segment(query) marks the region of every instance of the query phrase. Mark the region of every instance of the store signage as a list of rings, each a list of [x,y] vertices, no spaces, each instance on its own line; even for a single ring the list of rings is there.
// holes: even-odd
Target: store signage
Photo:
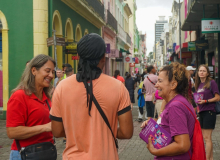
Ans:
[[[106,44],[106,53],[110,53],[110,44]]]
[[[77,52],[77,43],[75,42],[66,42],[65,50],[65,54],[76,54]]]
[[[192,52],[182,52],[182,59],[188,58],[192,58]],[[180,53],[178,53],[178,58],[180,58]]]
[[[220,18],[203,18],[201,24],[202,24],[202,28],[200,29],[202,29],[202,33],[220,33]]]
[[[116,58],[116,62],[123,62],[123,58]]]
[[[196,47],[195,42],[188,42],[188,51],[196,51]]]
[[[135,57],[135,64],[139,64],[139,58],[137,57]]]
[[[199,41],[195,41],[196,49],[196,51],[201,51],[202,50],[209,49],[209,45],[208,40],[197,40]]]
[[[168,49],[168,52],[173,52],[173,49]]]
[[[140,64],[135,64],[136,69],[137,68],[140,68]]]
[[[124,58],[124,62],[127,63],[132,63],[133,61],[132,62],[132,57],[128,56],[127,56],[125,57]]]
[[[72,60],[79,60],[78,56],[72,56]]]
[[[129,66],[131,67],[135,67],[135,64],[134,63],[130,63]]]

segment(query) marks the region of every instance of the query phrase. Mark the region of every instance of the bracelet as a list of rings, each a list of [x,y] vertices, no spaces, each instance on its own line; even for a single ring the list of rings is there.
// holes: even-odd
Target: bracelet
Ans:
[[[203,100],[205,101],[206,104],[207,102],[207,100]]]

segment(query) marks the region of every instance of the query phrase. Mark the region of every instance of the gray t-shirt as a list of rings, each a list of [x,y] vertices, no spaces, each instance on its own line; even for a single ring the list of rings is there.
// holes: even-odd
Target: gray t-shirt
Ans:
[[[54,79],[54,88],[56,88],[56,85],[59,80],[58,76],[57,78]]]

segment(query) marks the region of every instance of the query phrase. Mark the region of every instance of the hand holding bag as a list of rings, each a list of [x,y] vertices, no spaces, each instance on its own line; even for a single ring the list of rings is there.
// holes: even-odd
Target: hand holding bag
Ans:
[[[50,142],[37,143],[37,144],[30,145],[26,147],[21,147],[18,140],[16,140],[15,139],[18,150],[19,152],[20,150],[21,158],[23,160],[56,160],[57,158],[57,152],[56,148],[54,144]],[[46,101],[49,109],[50,111],[50,107],[48,101]],[[55,140],[54,141],[55,143]]]

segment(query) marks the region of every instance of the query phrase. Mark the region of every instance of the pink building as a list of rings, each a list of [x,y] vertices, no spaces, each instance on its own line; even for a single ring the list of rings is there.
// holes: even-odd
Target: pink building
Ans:
[[[105,10],[105,19],[106,25],[103,27],[102,32],[103,38],[108,46],[110,43],[110,53],[107,53],[106,56],[106,64],[104,70],[103,68],[103,73],[107,74],[108,75],[112,75],[113,71],[114,73],[115,65],[115,57],[118,57],[119,55],[119,51],[115,48],[117,48],[116,45],[117,27],[117,21],[115,18],[115,0],[105,0],[101,2],[104,4]]]

